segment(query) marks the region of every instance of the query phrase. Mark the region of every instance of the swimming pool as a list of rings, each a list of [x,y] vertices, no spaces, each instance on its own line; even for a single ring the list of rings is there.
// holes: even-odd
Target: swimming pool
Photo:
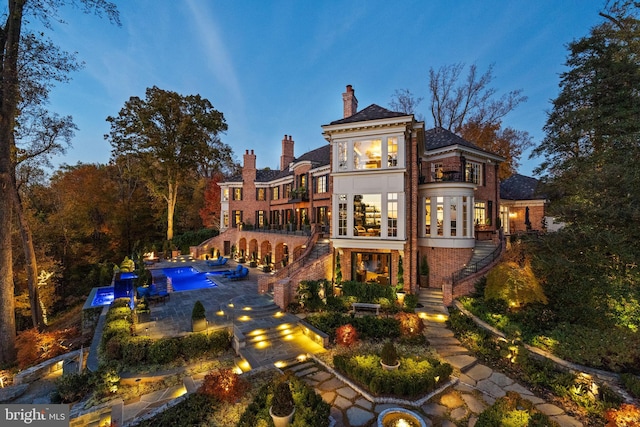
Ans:
[[[191,267],[173,267],[171,268],[165,268],[161,270],[171,281],[174,292],[193,290],[216,287],[217,286],[208,276],[217,274],[221,274],[225,271],[217,272],[201,272]]]

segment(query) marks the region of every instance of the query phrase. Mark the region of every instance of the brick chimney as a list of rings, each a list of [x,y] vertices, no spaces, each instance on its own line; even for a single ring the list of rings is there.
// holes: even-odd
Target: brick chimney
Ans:
[[[282,142],[282,154],[280,158],[280,170],[284,170],[288,168],[289,164],[294,160],[294,141],[292,140],[292,136],[288,135],[284,135]]]
[[[342,94],[344,110],[343,114],[343,118],[349,117],[355,114],[357,110],[358,103],[354,90],[351,85],[346,85],[346,92]]]
[[[242,174],[244,182],[254,182],[256,178],[256,155],[254,154],[254,150],[247,150],[243,156],[243,163]]]

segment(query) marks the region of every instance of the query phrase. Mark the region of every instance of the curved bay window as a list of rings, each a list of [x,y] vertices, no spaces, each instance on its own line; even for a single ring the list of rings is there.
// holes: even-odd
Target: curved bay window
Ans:
[[[422,229],[422,237],[464,238],[468,238],[473,237],[472,232],[473,227],[470,223],[475,216],[473,210],[472,196],[451,196],[437,196],[424,198],[424,211],[423,209],[424,226]]]
[[[391,270],[390,266],[391,262],[391,256],[387,253],[378,253],[352,252],[352,277],[354,281],[363,282],[374,282],[387,285],[390,284]]]

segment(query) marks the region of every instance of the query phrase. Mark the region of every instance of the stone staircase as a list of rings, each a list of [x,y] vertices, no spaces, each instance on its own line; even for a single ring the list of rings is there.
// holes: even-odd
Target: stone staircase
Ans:
[[[221,310],[232,320],[234,332],[234,346],[238,355],[236,365],[244,372],[264,366],[284,364],[289,364],[301,355],[313,351],[322,351],[322,347],[316,344],[310,339],[304,335],[298,323],[299,319],[294,315],[282,312],[269,296],[261,295],[251,299],[239,297],[221,306]]]
[[[430,344],[438,353],[442,357],[455,368],[459,370],[463,373],[474,367],[477,363],[477,359],[464,347],[460,343],[454,336],[453,332],[445,326],[449,316],[449,312],[443,303],[443,294],[441,289],[435,288],[421,288],[419,294],[418,307],[415,311],[425,322],[426,330],[425,334]]]
[[[500,247],[491,241],[476,241],[476,243],[472,257],[465,267],[454,274],[456,278],[456,282],[474,274],[495,261],[495,257],[491,256]]]

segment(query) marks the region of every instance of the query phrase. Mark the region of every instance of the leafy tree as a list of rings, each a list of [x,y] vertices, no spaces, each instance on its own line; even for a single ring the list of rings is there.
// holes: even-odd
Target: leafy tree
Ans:
[[[214,228],[219,230],[220,224],[221,189],[218,183],[222,181],[224,177],[221,173],[217,173],[212,177],[207,179],[204,194],[204,206],[199,210],[199,214],[202,220],[203,225],[208,228]]]
[[[465,63],[444,65],[435,71],[432,67],[429,71],[430,112],[436,127],[441,127],[453,132],[487,150],[505,157],[505,161],[500,165],[500,178],[507,178],[519,167],[519,160],[523,152],[532,146],[532,139],[528,132],[502,126],[504,117],[527,99],[520,90],[514,90],[499,96],[497,90],[490,85],[494,78],[492,65],[484,74],[480,74],[475,64],[469,67],[468,75],[464,76]],[[397,111],[413,115],[423,98],[417,98],[407,89],[395,91],[389,106]],[[419,120],[424,120],[419,116]]]
[[[11,362],[16,356],[15,342],[14,293],[11,237],[13,209],[17,206],[15,175],[15,133],[20,100],[25,97],[25,93],[21,93],[19,68],[26,51],[20,48],[21,42],[28,33],[26,26],[30,21],[30,17],[34,17],[48,28],[52,19],[57,19],[57,8],[67,5],[79,6],[79,3],[71,0],[52,0],[45,2],[30,0],[13,0],[8,2],[3,14],[4,22],[0,24],[0,41],[3,49],[0,58],[0,185],[5,196],[0,203],[0,228],[3,232],[0,237],[0,340],[3,344],[0,348],[0,364]],[[85,12],[106,13],[114,22],[118,20],[117,10],[113,4],[104,0],[81,0]]]
[[[547,304],[547,298],[544,294],[544,291],[528,263],[522,267],[514,262],[503,262],[491,270],[487,275],[487,284],[485,290],[485,300],[495,299],[502,300],[508,303],[510,307],[519,307],[536,302]]]
[[[153,196],[164,200],[167,205],[167,240],[172,240],[174,232],[174,215],[180,187],[190,172],[202,166],[217,162],[221,168],[233,164],[231,148],[220,141],[219,134],[227,130],[227,125],[221,112],[215,110],[210,102],[199,95],[183,96],[175,92],[162,90],[155,86],[147,89],[145,100],[134,96],[127,101],[117,117],[108,117],[107,121],[111,124],[111,132],[104,137],[109,140],[113,148],[113,156],[131,155],[137,158],[140,175]]]

